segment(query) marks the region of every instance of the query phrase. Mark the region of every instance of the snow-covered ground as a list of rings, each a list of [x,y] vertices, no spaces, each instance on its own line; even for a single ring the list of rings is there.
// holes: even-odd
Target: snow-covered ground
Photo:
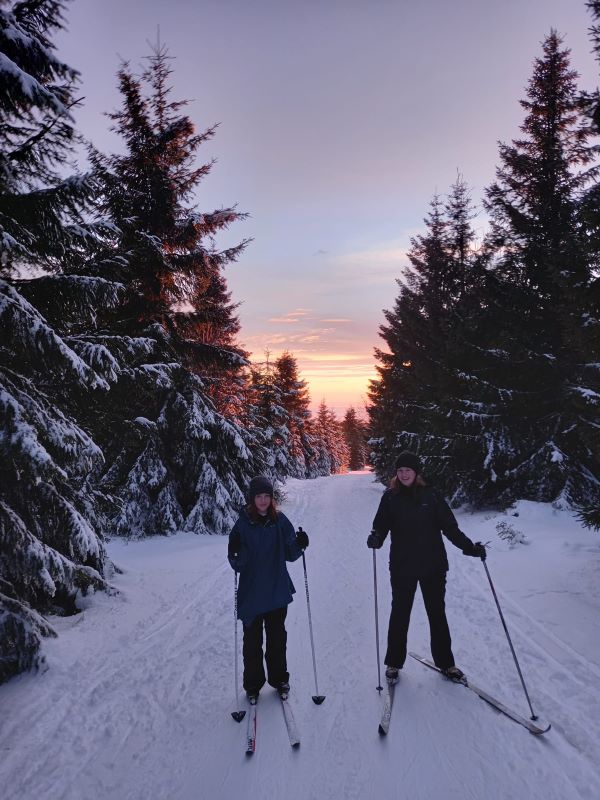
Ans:
[[[245,723],[235,724],[229,713],[235,709],[233,670],[233,574],[226,562],[226,538],[188,535],[130,543],[112,541],[110,554],[124,572],[113,579],[119,595],[92,597],[78,617],[53,621],[61,637],[44,645],[49,669],[42,675],[25,675],[0,688],[0,794],[4,800],[211,800],[251,797],[260,800],[393,799],[428,800],[573,800],[600,796],[600,536],[582,528],[567,514],[539,504],[519,503],[518,515],[461,515],[461,526],[472,539],[491,541],[488,562],[536,712],[553,724],[545,737],[535,737],[470,693],[409,658],[400,678],[389,736],[381,740],[377,732],[381,703],[376,687],[372,554],[364,544],[382,490],[368,474],[357,473],[307,481],[289,481],[284,509],[294,524],[307,529],[312,541],[306,555],[320,692],[327,696],[323,705],[316,706],[302,562],[289,565],[298,592],[288,614],[291,699],[303,742],[298,750],[290,749],[279,703],[271,690],[263,690],[259,707],[257,752],[250,759],[244,755]],[[450,563],[447,604],[456,661],[476,683],[526,715],[527,706],[481,561],[465,557],[448,543]],[[389,605],[387,545],[377,554],[382,658]],[[427,622],[418,594],[409,633],[409,648],[429,655]],[[530,541],[512,548],[496,534],[496,523],[508,520]]]

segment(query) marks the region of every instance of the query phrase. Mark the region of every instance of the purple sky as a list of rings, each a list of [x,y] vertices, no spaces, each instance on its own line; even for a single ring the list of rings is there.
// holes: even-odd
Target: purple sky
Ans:
[[[383,320],[382,309],[393,305],[411,234],[419,233],[433,192],[445,193],[459,171],[471,188],[475,203],[494,176],[498,141],[515,138],[523,115],[519,104],[542,40],[553,26],[564,36],[582,87],[592,89],[600,82],[586,32],[591,20],[581,0],[247,0],[74,0],[68,9],[69,30],[58,39],[61,56],[82,73],[85,108],[77,114],[81,131],[105,152],[119,148],[103,113],[119,105],[115,76],[121,57],[137,67],[156,39],[157,27],[175,59],[173,81],[176,97],[194,99],[187,111],[201,129],[220,122],[216,137],[201,149],[201,159],[218,161],[197,195],[201,211],[236,204],[251,217],[235,225],[223,245],[254,236],[244,256],[226,272],[235,299],[241,301],[242,343],[259,359],[267,346],[275,355],[287,348],[296,355],[316,406],[322,398],[340,414],[351,404],[363,407],[368,378],[374,372],[373,347],[381,344],[377,329]],[[484,231],[483,216],[475,224]]]

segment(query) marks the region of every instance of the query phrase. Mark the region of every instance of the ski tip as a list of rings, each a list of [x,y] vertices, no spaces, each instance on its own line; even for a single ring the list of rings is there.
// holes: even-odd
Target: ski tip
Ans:
[[[246,712],[245,710],[241,710],[239,711],[231,712],[231,715],[234,720],[239,723],[240,722],[244,719]]]
[[[325,696],[324,696],[314,695],[316,696],[312,696],[312,698],[313,702],[317,705],[321,705],[324,701],[325,700]]]

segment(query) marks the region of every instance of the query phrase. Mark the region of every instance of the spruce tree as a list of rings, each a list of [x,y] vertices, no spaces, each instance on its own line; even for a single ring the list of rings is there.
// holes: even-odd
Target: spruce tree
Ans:
[[[367,462],[368,458],[368,448],[367,446],[365,424],[358,418],[355,408],[349,407],[346,412],[341,426],[347,451],[347,465],[349,470],[358,470],[363,469]]]
[[[589,305],[589,293],[594,280],[591,266],[598,263],[598,246],[586,225],[585,192],[597,174],[594,148],[588,144],[591,129],[580,113],[580,100],[576,84],[577,74],[570,68],[569,53],[554,30],[544,41],[542,56],[536,60],[522,105],[526,113],[520,138],[500,146],[500,162],[495,183],[487,190],[486,206],[491,220],[490,244],[497,254],[494,260],[495,299],[490,308],[490,321],[496,331],[495,362],[485,375],[498,394],[500,413],[486,431],[489,456],[478,496],[482,499],[510,500],[516,497],[544,500],[566,499],[579,502],[596,494],[600,472],[597,432],[600,403],[597,368],[597,319]]]
[[[310,397],[307,383],[300,378],[296,359],[290,352],[286,351],[276,359],[274,366],[274,380],[280,392],[281,404],[286,413],[286,422],[289,433],[289,476],[298,478],[315,477],[318,473],[316,465],[317,454],[310,424]]]
[[[51,36],[63,28],[65,3],[60,0],[22,0],[22,2],[5,2],[0,9],[0,275],[11,279],[32,264],[39,271],[63,271],[69,260],[78,261],[78,253],[92,231],[84,219],[94,184],[88,176],[76,175],[66,177],[68,161],[77,138],[72,113],[78,102],[77,94],[78,72],[57,58]]]
[[[587,304],[585,324],[582,332],[585,338],[585,349],[588,354],[585,365],[585,375],[590,392],[588,396],[600,395],[600,264],[598,258],[591,256],[589,286],[586,294]],[[596,179],[584,194],[581,205],[582,217],[588,239],[590,250],[596,253],[600,252],[600,183]],[[597,530],[600,529],[600,482],[595,491],[586,489],[581,496],[574,499],[583,523]],[[592,92],[582,92],[580,98],[584,111],[590,121],[593,132],[596,136],[600,135],[600,89]],[[586,4],[592,15],[594,21],[589,31],[596,60],[600,66],[600,1],[592,0]],[[590,453],[598,453],[600,449],[600,425],[589,426],[587,442]],[[594,476],[599,477],[596,471]]]
[[[111,569],[100,534],[102,514],[108,498],[92,488],[93,475],[103,467],[103,453],[70,412],[75,396],[85,403],[108,390],[108,382],[54,331],[44,315],[24,296],[34,283],[33,293],[57,306],[67,297],[72,298],[73,278],[49,276],[80,264],[83,248],[94,229],[82,221],[89,207],[90,181],[84,176],[63,177],[76,134],[70,112],[75,103],[77,72],[57,58],[51,36],[62,26],[64,2],[32,1],[4,3],[0,11],[0,271],[9,281],[0,280],[0,585],[0,681],[41,662],[41,637],[55,634],[51,625],[41,614],[69,614],[77,612],[77,596],[91,588],[107,590]],[[103,281],[85,280],[76,294],[76,303],[64,302],[62,317],[71,318],[74,307],[93,315],[93,299],[107,308],[116,302],[119,289]],[[15,276],[30,277],[32,273],[46,273],[46,277],[15,284]]]
[[[400,450],[410,449],[422,455],[429,474],[439,477],[450,471],[447,466],[451,456],[450,425],[448,421],[448,405],[460,402],[464,367],[462,330],[470,323],[457,309],[465,303],[465,297],[472,289],[472,231],[470,227],[471,210],[467,189],[459,178],[445,204],[435,195],[425,222],[427,229],[425,234],[413,238],[408,256],[411,264],[403,280],[397,280],[400,290],[392,310],[384,312],[387,323],[379,328],[388,350],[376,349],[379,378],[371,383],[369,405],[371,461],[380,480],[385,482],[393,470],[396,455]]]
[[[223,273],[224,267],[241,253],[246,243],[218,251],[213,238],[242,215],[231,208],[201,214],[194,205],[196,191],[213,164],[197,165],[197,151],[214,133],[214,127],[198,134],[190,118],[181,112],[185,102],[172,99],[170,58],[165,47],[159,44],[153,51],[140,78],[125,63],[117,74],[123,106],[109,116],[125,147],[123,154],[105,155],[91,148],[90,153],[100,191],[100,207],[112,225],[113,235],[95,259],[106,278],[119,281],[125,288],[125,299],[105,325],[111,334],[102,338],[101,345],[109,350],[119,366],[109,405],[93,409],[88,422],[105,452],[109,466],[100,483],[118,495],[122,509],[113,522],[116,532],[131,535],[191,529],[200,532],[227,532],[234,520],[235,509],[243,503],[243,490],[250,475],[263,470],[265,450],[243,426],[246,354],[236,342],[239,325]]]
[[[212,163],[196,164],[198,148],[214,136],[216,127],[197,133],[193,121],[181,111],[188,101],[172,100],[170,56],[164,45],[156,44],[141,77],[136,77],[126,62],[119,68],[118,79],[123,107],[109,115],[113,129],[123,141],[126,149],[123,154],[104,155],[92,148],[90,152],[96,175],[102,189],[101,206],[115,227],[115,236],[105,254],[104,267],[108,273],[132,289],[132,307],[123,323],[128,332],[137,333],[153,324],[160,324],[169,336],[171,346],[184,355],[187,364],[215,389],[215,399],[230,395],[222,383],[228,370],[241,386],[240,372],[245,362],[245,354],[236,343],[239,325],[223,273],[225,266],[239,257],[248,241],[223,250],[216,249],[214,236],[245,216],[231,207],[210,212],[199,212],[193,202],[201,181],[210,171]]]
[[[265,468],[263,472],[269,476],[275,485],[284,483],[287,476],[291,474],[289,447],[290,435],[287,413],[282,405],[281,390],[276,381],[276,375],[268,350],[265,355],[265,361],[253,363],[250,373],[250,385],[248,394],[249,428],[266,452]]]
[[[466,183],[459,177],[452,187],[444,205],[446,225],[445,247],[447,260],[443,314],[444,323],[440,333],[444,341],[442,355],[438,363],[439,394],[436,403],[430,408],[422,451],[428,474],[447,495],[454,505],[469,499],[471,482],[481,473],[487,455],[484,430],[487,418],[495,415],[494,398],[489,391],[485,380],[478,379],[478,370],[485,367],[489,354],[487,343],[494,340],[494,330],[489,326],[487,265],[489,261],[489,249],[477,245],[472,224],[475,213]]]
[[[336,474],[346,468],[348,463],[348,448],[341,424],[332,410],[328,408],[323,398],[313,422],[313,428],[318,455],[317,460],[317,474],[322,475]]]
[[[326,475],[336,471],[333,467],[333,459],[330,445],[331,429],[331,414],[326,404],[324,398],[320,404],[314,422],[314,430],[315,434],[317,455],[316,460],[316,464],[319,474]]]

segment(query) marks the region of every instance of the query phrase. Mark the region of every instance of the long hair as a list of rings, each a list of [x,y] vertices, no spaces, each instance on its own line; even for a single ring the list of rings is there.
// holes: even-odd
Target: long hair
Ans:
[[[400,482],[396,474],[390,481],[389,487],[393,492],[397,492],[401,490],[412,489],[415,487],[423,487],[427,485],[427,484],[420,474],[417,474],[414,483],[409,487],[404,487]]]
[[[252,522],[257,523],[262,521],[263,517],[259,513],[253,500],[246,505],[245,509]],[[277,510],[275,502],[273,498],[271,498],[271,502],[267,511],[267,515],[271,521],[275,522],[277,518]]]

